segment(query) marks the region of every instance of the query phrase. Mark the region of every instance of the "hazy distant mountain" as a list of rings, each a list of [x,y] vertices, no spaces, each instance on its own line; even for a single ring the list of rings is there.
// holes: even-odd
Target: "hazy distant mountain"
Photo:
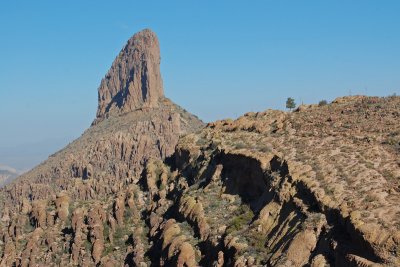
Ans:
[[[59,150],[69,143],[71,140],[76,139],[72,136],[67,136],[63,137],[55,137],[51,139],[28,143],[20,142],[22,143],[18,145],[4,146],[0,146],[0,162],[2,165],[11,166],[15,169],[27,171],[44,161],[48,158],[48,156]]]
[[[7,183],[12,181],[15,178],[19,176],[22,172],[15,169],[11,167],[5,165],[1,165],[0,163],[0,186],[2,186]]]

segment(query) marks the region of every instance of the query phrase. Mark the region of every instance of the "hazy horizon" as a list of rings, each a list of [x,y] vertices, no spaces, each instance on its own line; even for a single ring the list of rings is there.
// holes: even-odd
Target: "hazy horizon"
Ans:
[[[161,49],[161,68],[166,96],[205,121],[237,117],[248,111],[261,111],[269,108],[284,109],[286,97],[294,97],[297,103],[316,103],[323,99],[330,101],[339,96],[360,94],[382,96],[400,93],[400,31],[399,2],[395,1],[338,1],[332,2],[310,1],[306,4],[293,1],[278,2],[266,1],[253,1],[251,5],[241,1],[206,1],[145,3],[136,1],[121,1],[117,2],[96,1],[96,5],[79,1],[56,3],[52,1],[3,3],[0,15],[2,41],[0,45],[0,96],[2,103],[0,107],[0,163],[21,170],[30,169],[83,133],[94,119],[97,107],[97,88],[113,61],[128,39],[136,32],[144,28],[151,28],[159,37]]]

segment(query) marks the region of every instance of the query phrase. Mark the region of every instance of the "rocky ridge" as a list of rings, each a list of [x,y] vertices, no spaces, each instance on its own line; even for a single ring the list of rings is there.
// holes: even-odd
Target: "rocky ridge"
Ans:
[[[218,262],[220,255],[224,255],[224,264],[230,266],[400,266],[400,210],[397,204],[400,196],[400,127],[399,123],[400,97],[389,97],[385,98],[357,96],[336,99],[331,105],[317,105],[301,106],[293,113],[271,110],[255,113],[248,113],[236,120],[225,120],[211,123],[199,133],[186,136],[179,141],[175,154],[179,179],[187,181],[188,185],[181,197],[189,196],[202,204],[207,224],[203,229],[209,229],[206,235],[198,233],[198,237],[206,236],[207,249],[202,249],[202,255],[209,255],[199,262],[205,265]],[[192,223],[194,228],[201,228],[199,219]]]

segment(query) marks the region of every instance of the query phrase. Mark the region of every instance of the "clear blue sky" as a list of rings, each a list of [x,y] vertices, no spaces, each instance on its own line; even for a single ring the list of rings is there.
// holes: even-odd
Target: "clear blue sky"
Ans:
[[[193,1],[80,1],[3,1],[0,10],[0,163],[12,165],[18,168],[27,168],[45,159],[47,155],[77,137],[89,126],[95,115],[97,104],[97,87],[119,51],[131,35],[144,28],[150,28],[158,34],[161,47],[165,95],[206,121],[238,116],[247,111],[257,111],[269,108],[283,109],[286,98],[291,95],[297,102],[314,103],[322,99],[331,100],[338,96],[351,94],[386,95],[400,92],[400,1],[337,0],[333,1],[260,1]]]

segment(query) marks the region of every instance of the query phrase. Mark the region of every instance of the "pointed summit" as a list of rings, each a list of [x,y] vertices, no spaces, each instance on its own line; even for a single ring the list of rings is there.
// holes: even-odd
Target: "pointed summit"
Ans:
[[[129,112],[144,107],[157,107],[159,99],[164,96],[163,89],[162,80],[160,72],[160,51],[158,38],[155,33],[148,29],[146,29],[137,33],[130,38],[125,46],[114,61],[106,76],[102,80],[98,92],[98,107],[96,120],[100,120],[110,115]]]

